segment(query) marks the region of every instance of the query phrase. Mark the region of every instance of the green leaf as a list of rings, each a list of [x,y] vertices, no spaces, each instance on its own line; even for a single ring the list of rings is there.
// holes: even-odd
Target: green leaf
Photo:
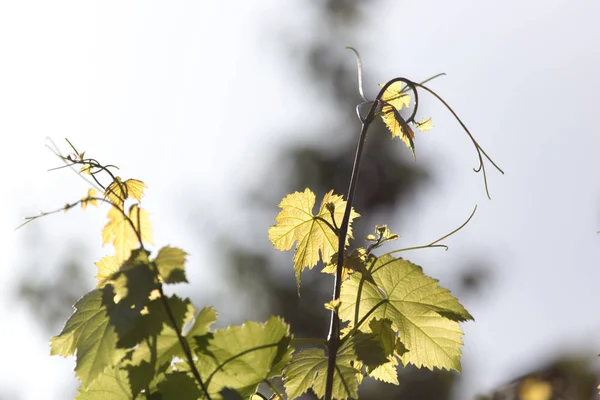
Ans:
[[[289,400],[297,398],[310,389],[312,389],[318,398],[322,398],[325,394],[328,359],[323,350],[311,348],[298,352],[293,355],[292,362],[285,368],[284,377],[284,385]],[[357,398],[358,380],[361,375],[360,371],[353,367],[351,363],[357,359],[351,344],[345,344],[338,352],[336,359],[336,368],[334,372],[333,389],[332,394],[335,399]]]
[[[76,396],[76,400],[126,400],[134,398],[129,384],[127,371],[117,368],[109,367],[98,376],[93,383],[86,388],[82,386],[78,388],[78,395]]]
[[[198,314],[195,318],[193,324],[186,334],[186,337],[190,338],[196,336],[202,336],[208,333],[212,324],[217,321],[217,314],[214,308],[210,307],[204,307]]]
[[[269,238],[276,249],[283,251],[289,250],[296,241],[297,244],[294,257],[294,266],[298,287],[300,282],[300,274],[305,267],[311,269],[321,260],[327,262],[334,253],[338,251],[338,237],[331,227],[341,225],[347,202],[340,195],[334,195],[332,190],[326,194],[316,215],[312,215],[315,202],[315,194],[307,189],[302,193],[296,192],[285,197],[278,206],[282,209],[275,219],[277,224],[269,228]],[[351,222],[360,215],[352,209],[346,242],[348,246],[348,239],[352,237]],[[332,218],[332,214],[327,208],[334,208],[335,224]]]
[[[408,351],[400,357],[404,364],[411,363],[419,367],[424,366],[430,369],[435,367],[460,370],[460,351],[462,332],[457,321],[471,320],[472,317],[448,290],[437,285],[438,281],[424,275],[421,267],[400,258],[396,259],[389,255],[384,255],[375,260],[368,268],[372,281],[365,280],[360,272],[355,273],[343,283],[340,298],[342,302],[339,311],[340,319],[350,322],[351,327],[370,313],[359,329],[366,332],[370,331],[368,322],[374,318],[387,318],[392,321],[392,327],[398,334],[400,340]],[[356,298],[360,298],[360,304],[357,309]]]
[[[224,388],[234,389],[243,396],[247,397],[256,392],[258,385],[265,380],[281,375],[284,366],[288,364],[291,358],[291,354],[289,326],[279,317],[271,317],[264,323],[260,323],[248,321],[240,326],[232,326],[201,337],[201,345],[196,346],[196,353],[198,357],[197,367],[211,396],[219,398],[218,393]]]
[[[155,260],[159,273],[165,283],[174,283],[187,282],[185,274],[184,264],[185,264],[187,253],[181,249],[180,248],[166,247],[161,248]]]
[[[118,335],[110,324],[107,309],[103,304],[103,292],[100,288],[90,292],[80,299],[75,305],[76,310],[67,322],[60,335],[51,339],[51,355],[71,356],[76,353],[76,364],[75,371],[82,384],[84,390],[99,377],[107,367],[115,365],[124,356],[125,351],[117,348]]]
[[[166,374],[164,380],[158,384],[158,390],[161,395],[161,400],[196,400],[202,397],[202,392],[194,378],[188,374],[183,372],[173,372],[175,373]]]
[[[143,362],[154,362],[156,368],[160,368],[171,363],[174,356],[184,359],[185,355],[182,349],[176,332],[172,327],[161,300],[157,299],[149,303],[148,308],[148,314],[140,316],[136,323],[135,330],[130,335],[140,344],[132,351],[130,365],[139,365]],[[170,308],[181,332],[182,327],[192,320],[195,310],[188,299],[183,300],[176,296],[172,296],[167,299]]]

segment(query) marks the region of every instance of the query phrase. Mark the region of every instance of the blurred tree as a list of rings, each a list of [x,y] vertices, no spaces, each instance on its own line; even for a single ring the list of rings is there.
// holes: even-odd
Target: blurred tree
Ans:
[[[477,400],[594,400],[598,398],[598,392],[597,388],[598,374],[593,368],[589,357],[568,356],[559,358],[528,373],[497,389],[490,396],[479,396]]]

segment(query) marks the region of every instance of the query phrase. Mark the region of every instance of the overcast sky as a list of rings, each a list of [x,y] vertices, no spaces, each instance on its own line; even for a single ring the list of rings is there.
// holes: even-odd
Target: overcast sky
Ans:
[[[0,162],[4,194],[0,200],[0,230],[4,272],[0,291],[1,345],[0,389],[25,398],[62,398],[75,361],[49,357],[48,338],[13,299],[11,290],[33,251],[47,253],[48,268],[54,268],[73,242],[84,245],[92,276],[94,262],[106,253],[99,245],[100,234],[105,212],[71,212],[35,222],[36,226],[13,232],[24,216],[58,207],[86,193],[86,184],[69,171],[45,172],[58,162],[45,147],[47,136],[59,143],[66,137],[97,158],[120,166],[122,176],[143,179],[149,188],[144,203],[152,214],[155,244],[176,244],[197,255],[210,251],[209,235],[204,245],[191,235],[179,202],[211,215],[222,215],[224,226],[235,226],[237,195],[256,183],[257,171],[263,171],[283,144],[316,138],[279,136],[288,127],[326,122],[326,111],[318,109],[318,92],[307,90],[280,37],[303,41],[323,33],[312,29],[310,2],[268,1],[226,2],[154,2],[22,1],[0,3],[0,133],[4,149]],[[493,267],[493,282],[480,299],[462,301],[477,320],[464,325],[463,383],[456,399],[468,399],[561,352],[576,349],[592,357],[600,352],[599,278],[600,242],[600,141],[597,128],[600,49],[600,3],[595,1],[383,1],[366,11],[365,30],[348,36],[347,44],[359,47],[363,56],[368,94],[376,93],[376,84],[400,75],[419,80],[442,71],[448,75],[430,84],[455,108],[489,154],[506,170],[504,177],[488,166],[492,202],[486,199],[481,176],[473,172],[478,157],[466,136],[443,108],[428,100],[426,114],[433,117],[435,129],[416,137],[417,161],[434,172],[435,179],[402,216],[403,226],[389,223],[407,246],[426,243],[455,228],[478,203],[478,212],[468,228],[446,242],[451,250],[416,252],[407,257],[424,267],[428,274],[450,284],[463,260],[480,259]],[[30,228],[47,236],[44,249],[31,249],[27,241]],[[190,271],[193,285],[204,288],[199,271]],[[408,152],[398,140],[398,152]]]

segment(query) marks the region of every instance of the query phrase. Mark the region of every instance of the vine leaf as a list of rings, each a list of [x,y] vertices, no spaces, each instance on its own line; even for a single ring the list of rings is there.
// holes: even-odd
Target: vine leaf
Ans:
[[[95,277],[98,282],[96,287],[101,288],[105,286],[108,282],[111,276],[119,270],[121,264],[117,258],[118,257],[108,255],[104,257],[95,263],[98,271]]]
[[[289,400],[292,400],[299,397],[308,390],[312,388],[318,398],[322,398],[325,394],[328,358],[322,349],[309,348],[294,354],[291,362],[286,368],[284,372],[284,385]],[[341,400],[349,398],[357,398],[359,379],[362,375],[352,364],[357,359],[350,341],[347,341],[339,350],[336,357],[336,364],[334,373],[332,397]]]
[[[341,281],[346,280],[349,275],[354,271],[359,271],[364,269],[364,265],[366,261],[367,257],[367,253],[365,248],[359,247],[352,252],[348,257],[347,252],[345,249],[344,262],[342,272]],[[331,256],[329,263],[321,270],[321,273],[325,273],[335,275],[337,270],[337,252]]]
[[[381,99],[385,104],[381,111],[382,120],[391,132],[393,137],[399,137],[414,154],[414,133],[408,124],[404,120],[399,113],[404,108],[410,107],[411,97],[405,90],[401,81],[396,81],[389,86],[385,91]],[[383,87],[382,83],[380,86]]]
[[[106,189],[104,195],[107,200],[118,207],[123,208],[124,201],[129,198],[135,198],[139,203],[146,187],[143,182],[135,179],[129,179],[123,182],[120,177],[116,176],[114,180]]]
[[[167,246],[161,248],[157,256],[154,261],[158,269],[160,275],[165,283],[174,283],[187,282],[184,267],[186,259],[187,253],[181,249]]]
[[[103,294],[102,290],[96,289],[83,296],[74,306],[76,310],[67,322],[61,333],[51,339],[51,355],[69,356],[76,353],[76,364],[75,371],[82,384],[82,390],[87,389],[103,372],[109,366],[116,364],[125,355],[124,350],[117,348],[118,337],[114,327],[110,324],[107,309],[103,304],[102,298]]]
[[[292,349],[289,345],[292,337],[289,331],[289,325],[284,322],[282,318],[272,316],[264,323],[247,321],[242,326],[233,326],[200,336],[194,336],[196,340],[195,351],[198,357],[197,367],[212,398],[221,398],[217,395],[222,389],[227,388],[235,390],[245,398],[255,393],[260,383],[266,380],[282,374],[283,367],[290,362]]]
[[[148,314],[138,317],[137,330],[136,334],[139,345],[129,352],[129,364],[132,366],[138,366],[145,362],[152,362],[157,370],[159,371],[170,365],[175,356],[183,359],[185,356],[178,340],[177,334],[171,324],[164,310],[163,304],[162,304],[159,299],[151,301],[148,305]],[[172,296],[166,299],[180,329],[192,320],[195,312],[194,308],[188,299],[183,300],[176,296]],[[206,321],[204,309],[198,317]],[[215,321],[208,321],[208,325]],[[143,340],[147,338],[151,340]]]
[[[340,298],[342,303],[339,309],[340,319],[350,322],[352,327],[370,312],[365,322],[375,318],[386,318],[392,321],[392,326],[407,351],[399,357],[404,364],[411,363],[418,367],[455,369],[460,370],[460,351],[462,332],[457,322],[472,320],[472,317],[448,290],[437,285],[438,281],[426,276],[420,267],[408,261],[385,254],[377,259],[368,267],[369,275],[365,276],[359,272],[354,273],[342,285]],[[370,332],[369,324],[363,323],[358,330]],[[361,299],[357,306],[357,298]]]
[[[414,132],[395,108],[386,104],[382,109],[382,119],[392,134],[392,138],[399,137],[414,154]]]
[[[418,129],[422,132],[431,130],[432,128],[433,130],[432,119],[430,118],[426,119],[423,119],[415,124],[417,128]]]
[[[315,194],[307,188],[304,192],[296,192],[285,197],[278,206],[282,209],[276,217],[276,225],[269,228],[269,238],[276,249],[283,251],[289,250],[297,242],[294,258],[294,266],[298,288],[300,283],[300,274],[305,267],[311,269],[321,260],[327,262],[338,249],[338,239],[337,234],[332,228],[340,226],[345,212],[346,203],[340,195],[334,195],[332,190],[326,194],[316,215],[312,214],[315,203]],[[360,215],[352,210],[350,216],[346,246],[352,237],[351,222]]]
[[[135,228],[135,230],[119,208],[112,206],[108,213],[109,222],[105,226],[102,231],[103,245],[112,242],[115,250],[115,256],[120,263],[127,260],[132,250],[138,247],[140,243],[136,231],[140,234],[142,241],[146,243],[152,243],[152,234],[150,221],[146,210],[139,208],[136,203],[130,207],[128,216]]]
[[[130,399],[134,398],[129,382],[127,371],[116,367],[109,367],[102,372],[94,382],[85,389],[81,386],[78,390],[78,395],[76,396],[76,400],[115,400]]]
[[[96,205],[98,205],[96,197],[97,193],[96,189],[90,188],[88,191],[87,196],[83,197],[81,200],[81,206],[84,211],[88,205],[98,206]]]
[[[389,86],[385,91],[381,99],[399,111],[410,106],[411,96],[407,93],[405,91],[404,85],[402,81],[396,81]],[[386,86],[384,84],[380,84],[380,87]]]
[[[196,400],[202,398],[202,393],[195,380],[190,374],[183,372],[175,372],[166,374],[164,380],[158,384],[158,392],[159,390],[161,400]]]

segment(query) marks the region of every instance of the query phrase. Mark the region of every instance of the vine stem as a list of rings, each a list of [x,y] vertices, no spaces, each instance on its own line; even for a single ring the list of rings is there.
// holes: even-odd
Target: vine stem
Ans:
[[[183,336],[178,326],[177,322],[165,296],[161,282],[158,287],[160,298],[169,319],[177,335],[178,340],[184,352],[190,367],[192,373],[200,386],[200,387],[205,394],[208,400],[212,400],[206,386],[202,380],[198,370],[196,367],[191,350],[187,341]]]
[[[372,122],[378,101],[374,101],[371,107],[369,113],[362,124],[360,136],[355,157],[347,198],[347,202],[342,222],[338,234],[338,255],[334,285],[333,301],[340,297],[344,250],[348,230],[351,211],[358,178],[360,163],[369,125]],[[333,382],[337,352],[340,346],[340,320],[336,310],[331,311],[330,327],[327,340],[328,354],[328,364],[326,380],[325,400],[331,400],[333,387]]]
[[[365,141],[367,136],[368,128],[375,118],[376,113],[381,103],[381,98],[390,85],[398,81],[405,82],[412,90],[416,94],[416,90],[412,82],[404,78],[396,78],[387,82],[380,90],[372,104],[366,117],[361,119],[362,125],[350,181],[347,197],[347,201],[341,225],[338,232],[338,257],[334,282],[333,301],[337,300],[340,296],[345,244],[348,230],[351,211],[357,184],[361,159]],[[331,313],[330,327],[327,339],[328,357],[328,365],[326,379],[325,400],[332,400],[334,373],[335,373],[337,352],[340,346],[340,320],[336,310],[334,308]],[[415,110],[408,121],[413,120],[417,105],[415,105]]]

